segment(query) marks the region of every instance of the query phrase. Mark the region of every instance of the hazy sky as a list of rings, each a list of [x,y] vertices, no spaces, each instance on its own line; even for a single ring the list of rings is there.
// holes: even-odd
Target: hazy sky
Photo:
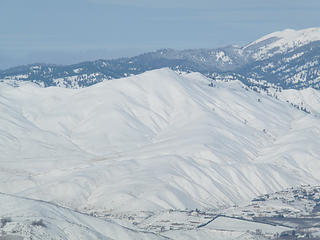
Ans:
[[[233,44],[243,45],[268,33],[289,28],[299,29],[311,27],[320,27],[320,0],[176,0],[32,0],[0,0],[0,69],[27,63],[40,62],[64,64],[100,58],[112,58],[136,54],[161,48],[175,48],[179,49],[192,48],[213,48]]]

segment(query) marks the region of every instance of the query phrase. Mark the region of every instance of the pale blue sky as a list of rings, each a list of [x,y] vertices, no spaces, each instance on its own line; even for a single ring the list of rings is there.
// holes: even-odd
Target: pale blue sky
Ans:
[[[319,27],[320,0],[195,0],[161,0],[156,1],[146,0],[0,0],[0,69],[22,64],[37,62],[64,64],[100,58],[112,58],[136,54],[161,48],[174,48],[178,49],[195,48],[213,48],[233,44],[243,45],[268,33],[288,28],[300,29],[311,27]]]

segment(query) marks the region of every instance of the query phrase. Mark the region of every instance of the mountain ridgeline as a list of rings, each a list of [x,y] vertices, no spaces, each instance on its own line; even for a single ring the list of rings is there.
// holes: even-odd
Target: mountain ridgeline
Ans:
[[[229,46],[221,48],[211,49],[178,50],[164,49],[133,57],[108,60],[101,60],[91,61],[70,65],[35,64],[22,66],[0,71],[0,80],[15,83],[22,81],[32,81],[44,87],[55,86],[70,88],[80,88],[89,86],[107,79],[121,78],[142,73],[146,71],[167,67],[179,72],[199,72],[213,79],[239,80],[249,86],[263,88],[274,87],[286,89],[301,89],[311,87],[320,90],[320,28],[311,28],[297,31],[289,29],[267,35],[243,47],[235,46]]]

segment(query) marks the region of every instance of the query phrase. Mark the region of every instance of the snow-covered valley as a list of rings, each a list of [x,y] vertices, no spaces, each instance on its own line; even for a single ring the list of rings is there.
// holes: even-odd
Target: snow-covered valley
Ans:
[[[253,91],[238,81],[227,82],[219,81],[210,86],[210,80],[198,73],[180,75],[166,68],[123,79],[105,81],[83,89],[66,89],[55,87],[43,88],[27,82],[15,88],[6,83],[0,83],[0,193],[0,217],[11,217],[12,222],[4,225],[4,231],[15,229],[17,235],[32,236],[28,231],[38,227],[31,224],[31,229],[25,230],[23,222],[45,220],[44,239],[165,239],[258,239],[245,231],[261,227],[253,226],[249,229],[224,231],[219,227],[197,228],[223,209],[247,202],[260,195],[303,184],[318,185],[320,180],[320,107],[320,93],[316,90],[283,90],[276,98]],[[136,218],[158,217],[160,222],[167,221],[165,214],[169,211],[188,212],[196,209],[212,213],[201,220],[189,220],[193,223],[188,231],[179,232],[179,228],[170,230],[164,226],[165,233],[148,228],[148,221],[137,221]],[[298,104],[302,103],[310,110],[309,114],[292,106],[292,102]],[[268,228],[272,233],[285,230]]]

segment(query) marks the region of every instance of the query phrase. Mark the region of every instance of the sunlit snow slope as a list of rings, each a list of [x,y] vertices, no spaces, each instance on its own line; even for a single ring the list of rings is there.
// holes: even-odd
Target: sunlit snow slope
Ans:
[[[283,53],[287,51],[291,51],[297,48],[312,42],[320,41],[320,28],[307,28],[309,29],[295,30],[291,29],[287,29],[282,31],[276,32],[266,35],[259,39],[251,43],[244,47],[244,50],[254,51],[252,57],[257,60],[260,60],[268,58],[276,54]]]
[[[239,81],[215,83],[214,87],[208,87],[209,80],[197,73],[181,76],[168,69],[160,69],[124,79],[106,81],[84,89],[40,88],[34,85],[28,84],[15,88],[2,83],[0,89],[0,191],[6,193],[54,202],[76,209],[93,209],[99,211],[136,211],[175,208],[215,208],[243,201],[262,193],[270,192],[290,186],[306,183],[314,184],[320,181],[320,120],[315,116],[298,110],[287,103],[252,91],[245,90]]]
[[[81,239],[92,240],[110,240],[114,239],[131,240],[147,240],[154,239],[161,240],[166,238],[156,234],[137,231],[120,225],[111,221],[99,219],[64,208],[49,203],[0,194],[0,208],[1,216],[6,216],[1,218],[1,229],[10,232],[19,233],[19,235],[0,235],[0,239],[11,239],[15,240],[32,239],[50,240],[54,239],[65,240],[77,240]],[[18,238],[17,236],[25,237],[23,238]]]

